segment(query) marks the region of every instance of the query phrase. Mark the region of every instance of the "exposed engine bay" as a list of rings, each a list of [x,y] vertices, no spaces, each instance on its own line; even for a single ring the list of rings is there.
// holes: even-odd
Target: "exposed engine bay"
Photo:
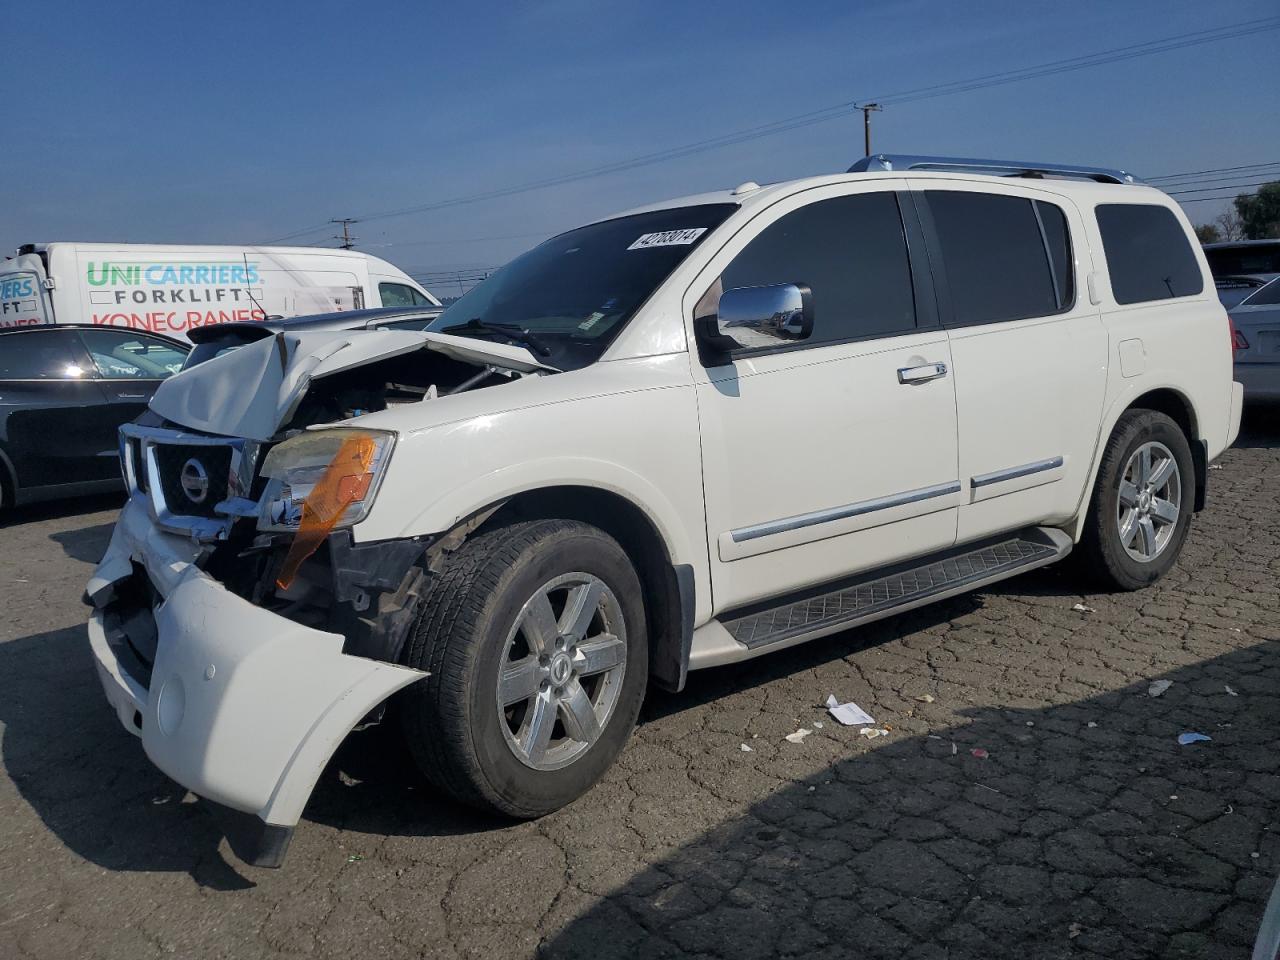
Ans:
[[[507,385],[521,378],[556,373],[519,346],[424,332],[379,330],[270,334],[214,356],[164,382],[143,418],[122,428],[125,480],[132,498],[145,499],[158,527],[200,544],[194,563],[241,599],[301,624],[345,636],[344,653],[395,663],[409,625],[408,620],[431,566],[449,546],[447,535],[361,545],[353,540],[348,523],[325,527],[304,552],[296,549],[306,532],[304,492],[320,485],[285,481],[271,475],[271,464],[286,448],[336,433],[315,430],[339,424],[342,436],[362,434],[357,418],[401,405],[440,401],[455,394]],[[154,589],[140,567],[116,583],[113,597],[92,597],[146,672],[154,655]],[[298,505],[294,512],[278,509],[281,502]],[[306,463],[292,469],[305,476]]]

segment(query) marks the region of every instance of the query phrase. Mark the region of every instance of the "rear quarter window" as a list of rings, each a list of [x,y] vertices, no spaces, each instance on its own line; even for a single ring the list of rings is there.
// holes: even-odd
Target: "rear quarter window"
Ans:
[[[1169,208],[1153,204],[1103,204],[1095,209],[1107,261],[1113,295],[1118,304],[1130,304],[1163,300],[1200,294],[1204,285],[1200,267],[1182,224]]]

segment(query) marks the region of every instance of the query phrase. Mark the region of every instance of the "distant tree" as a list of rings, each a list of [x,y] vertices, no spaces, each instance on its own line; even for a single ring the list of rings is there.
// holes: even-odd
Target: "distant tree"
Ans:
[[[1202,244],[1214,243],[1219,242],[1222,238],[1219,228],[1213,224],[1202,224],[1195,227],[1195,232],[1197,237]]]
[[[1254,195],[1240,195],[1235,198],[1234,204],[1242,225],[1245,239],[1256,239],[1280,238],[1280,181],[1274,181],[1261,186]]]
[[[1244,229],[1240,218],[1234,211],[1229,211],[1222,214],[1215,220],[1222,241],[1235,241],[1244,239]]]

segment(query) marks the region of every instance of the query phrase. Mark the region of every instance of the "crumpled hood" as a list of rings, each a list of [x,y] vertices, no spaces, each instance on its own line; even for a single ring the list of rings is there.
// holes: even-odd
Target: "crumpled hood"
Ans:
[[[358,330],[282,333],[235,349],[175,375],[161,384],[150,403],[151,410],[173,423],[200,431],[260,441],[268,441],[291,416],[313,380],[416,350],[435,350],[461,361],[495,365],[522,372],[553,371],[522,347],[424,331]]]

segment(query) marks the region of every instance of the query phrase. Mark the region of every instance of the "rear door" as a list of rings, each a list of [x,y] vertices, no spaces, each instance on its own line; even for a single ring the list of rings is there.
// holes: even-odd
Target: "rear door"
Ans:
[[[0,333],[0,442],[15,468],[20,488],[28,488],[109,479],[119,475],[115,435],[108,436],[95,417],[105,400],[74,330],[53,328]]]
[[[961,543],[1028,525],[1065,520],[1073,515],[1087,481],[1106,389],[1108,338],[1098,310],[1080,290],[1078,278],[1091,272],[1092,263],[1079,210],[1057,194],[1012,186],[996,194],[983,184],[955,180],[940,188],[937,181],[912,183],[929,245],[942,319],[950,334],[959,429],[959,478],[964,490],[958,521],[958,538]]]

